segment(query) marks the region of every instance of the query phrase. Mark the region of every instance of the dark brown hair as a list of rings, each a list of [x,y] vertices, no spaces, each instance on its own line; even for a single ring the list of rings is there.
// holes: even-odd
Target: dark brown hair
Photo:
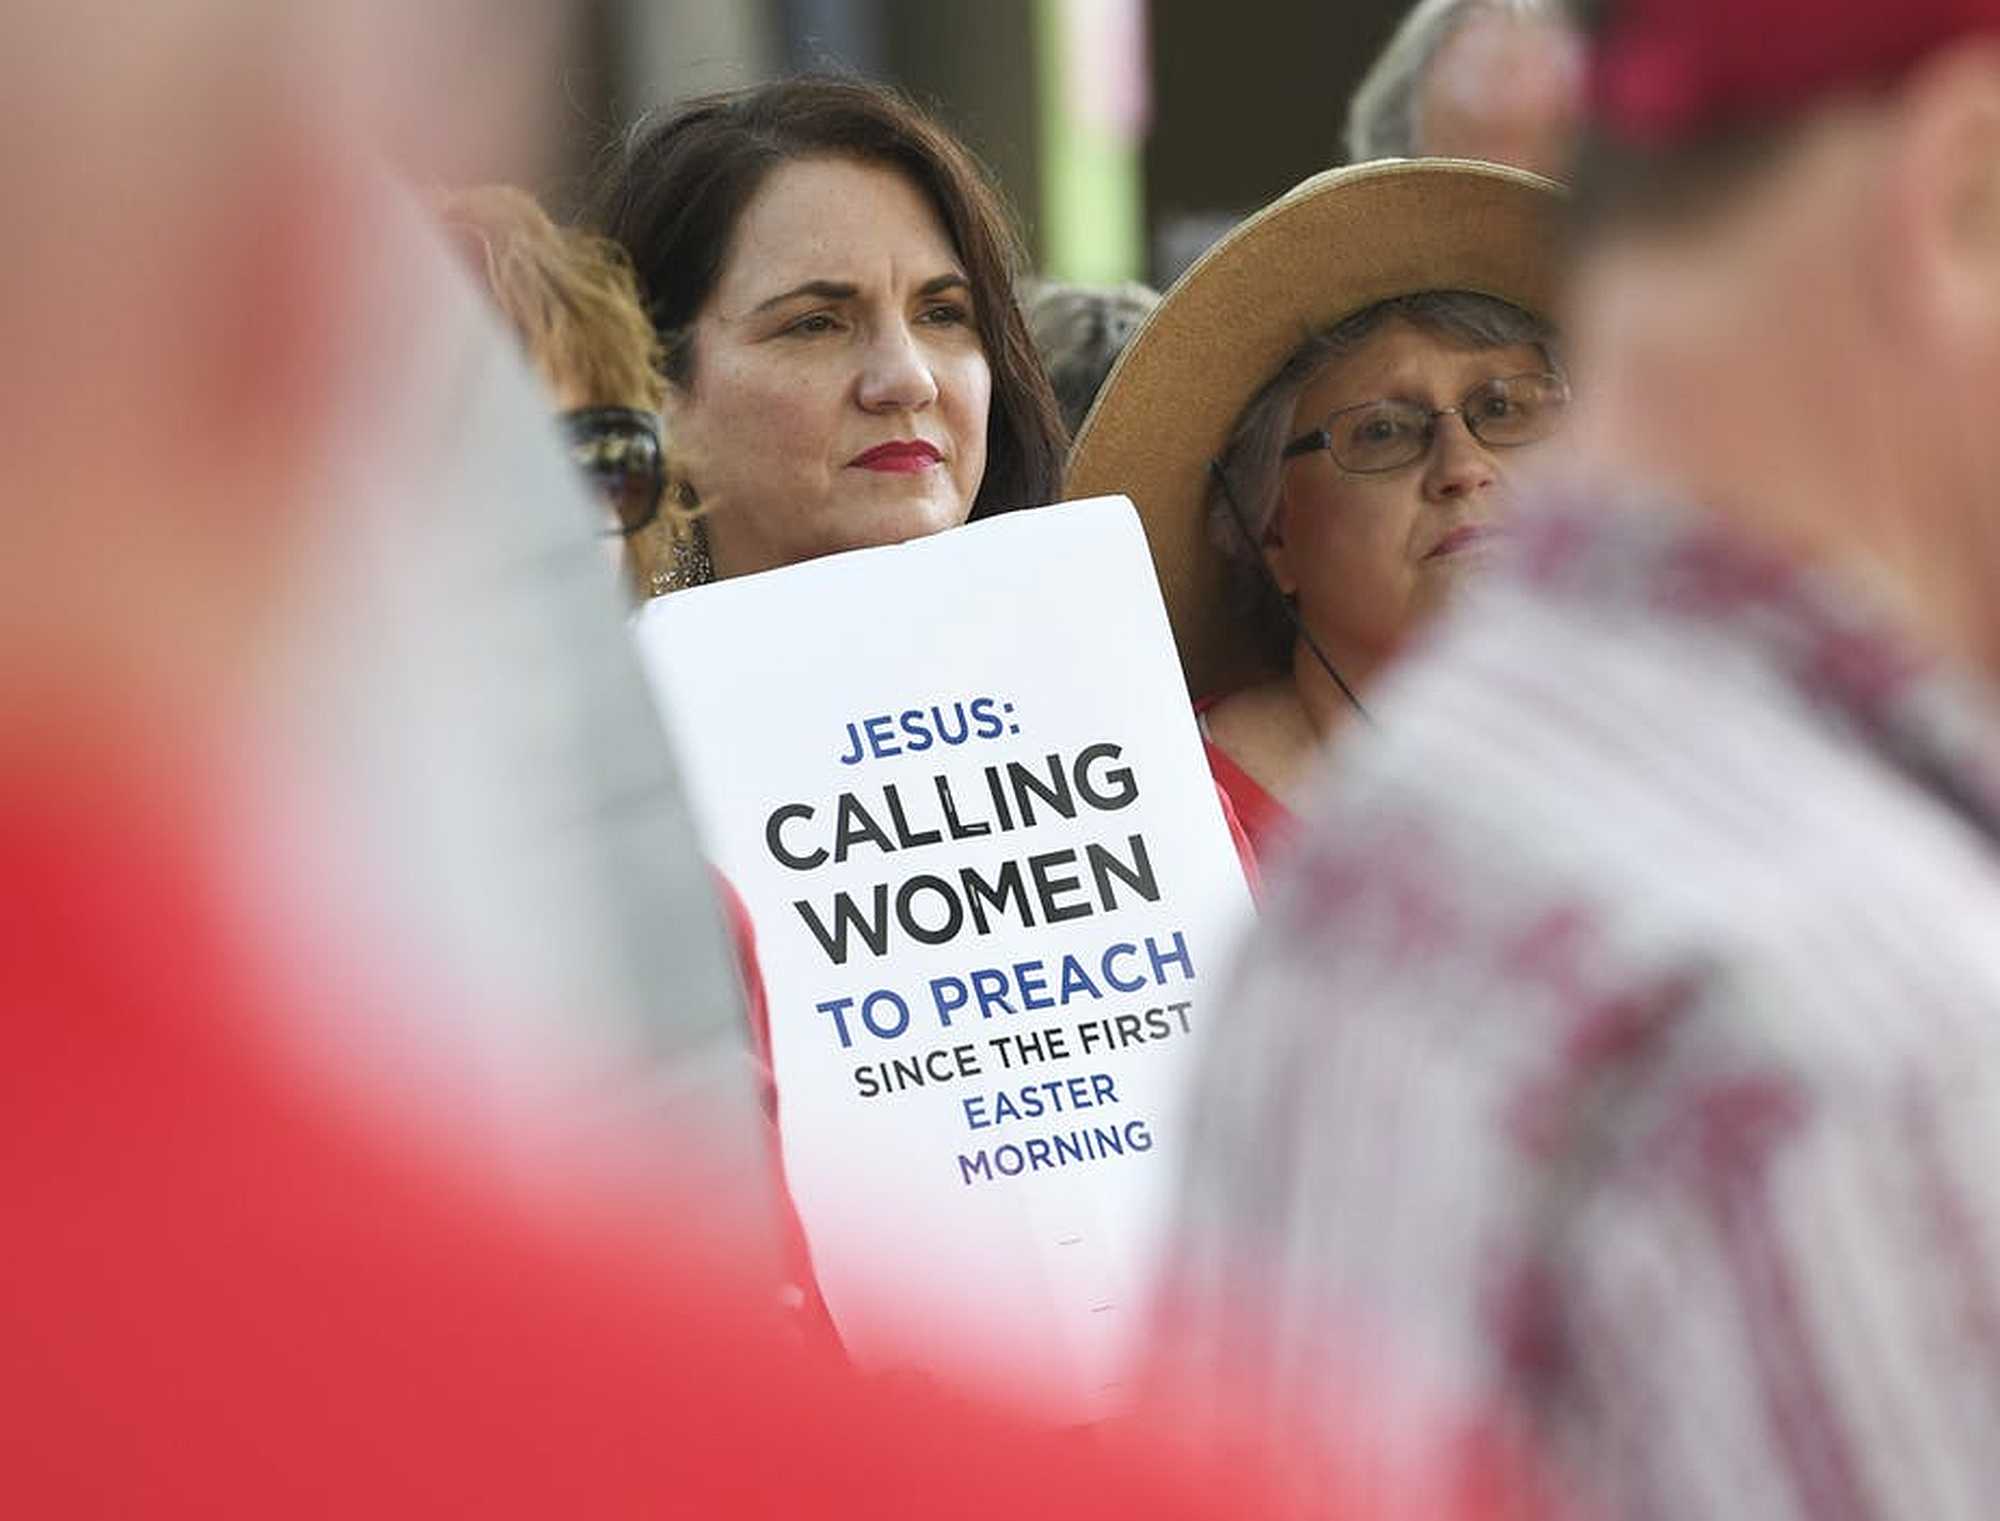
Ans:
[[[743,210],[771,169],[796,159],[835,156],[878,163],[903,171],[935,206],[970,280],[975,319],[994,382],[987,427],[986,469],[970,515],[975,518],[1049,502],[1059,489],[1065,439],[1052,391],[1012,291],[1025,262],[1020,240],[995,187],[967,150],[951,134],[898,92],[866,81],[805,74],[742,91],[698,99],[636,125],[601,173],[592,204],[593,221],[629,252],[651,317],[664,342],[666,378],[685,389],[695,381],[692,325],[718,282]]]

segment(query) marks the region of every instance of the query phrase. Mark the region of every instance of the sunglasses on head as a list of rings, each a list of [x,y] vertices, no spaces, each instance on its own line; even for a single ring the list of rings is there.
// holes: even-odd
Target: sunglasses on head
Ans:
[[[605,537],[629,537],[651,524],[659,514],[667,484],[660,421],[654,413],[636,409],[609,406],[584,408],[563,413],[560,418],[574,463],[585,473],[609,516]]]

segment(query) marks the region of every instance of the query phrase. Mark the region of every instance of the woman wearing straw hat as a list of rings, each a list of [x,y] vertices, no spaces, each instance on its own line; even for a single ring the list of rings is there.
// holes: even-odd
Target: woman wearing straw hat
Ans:
[[[1240,825],[1260,852],[1287,827],[1291,791],[1320,743],[1365,711],[1365,689],[1386,658],[1476,569],[1518,468],[1561,424],[1569,392],[1548,320],[1562,201],[1553,183],[1520,171],[1455,160],[1372,163],[1315,176],[1239,226],[1182,276],[1127,349],[1075,443],[1065,489],[1071,498],[1122,491],[1133,498],[1144,521],[1190,689],[1197,695],[1212,766]]]

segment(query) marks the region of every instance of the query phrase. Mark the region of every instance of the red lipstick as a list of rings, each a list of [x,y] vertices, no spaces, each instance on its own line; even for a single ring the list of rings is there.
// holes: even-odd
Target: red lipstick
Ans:
[[[916,473],[942,462],[942,452],[935,446],[923,440],[898,440],[873,447],[849,461],[849,466],[893,473]]]

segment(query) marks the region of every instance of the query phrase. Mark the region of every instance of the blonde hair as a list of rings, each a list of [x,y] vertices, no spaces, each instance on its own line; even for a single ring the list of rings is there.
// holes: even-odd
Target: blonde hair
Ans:
[[[641,303],[632,269],[623,251],[610,240],[554,222],[530,194],[514,187],[497,185],[460,190],[440,197],[437,208],[446,228],[471,254],[494,300],[538,368],[553,382],[567,381],[580,388],[588,404],[630,407],[658,412],[665,398],[661,344]]]
[[[460,190],[439,196],[435,206],[446,231],[462,247],[527,354],[551,386],[573,385],[583,405],[624,407],[659,413],[666,398],[663,346],[640,298],[633,270],[622,248],[610,239],[555,223],[531,195],[512,186],[495,185]],[[642,599],[707,577],[705,546],[677,454],[668,440],[666,491],[657,520],[626,540],[626,568],[633,592]]]

